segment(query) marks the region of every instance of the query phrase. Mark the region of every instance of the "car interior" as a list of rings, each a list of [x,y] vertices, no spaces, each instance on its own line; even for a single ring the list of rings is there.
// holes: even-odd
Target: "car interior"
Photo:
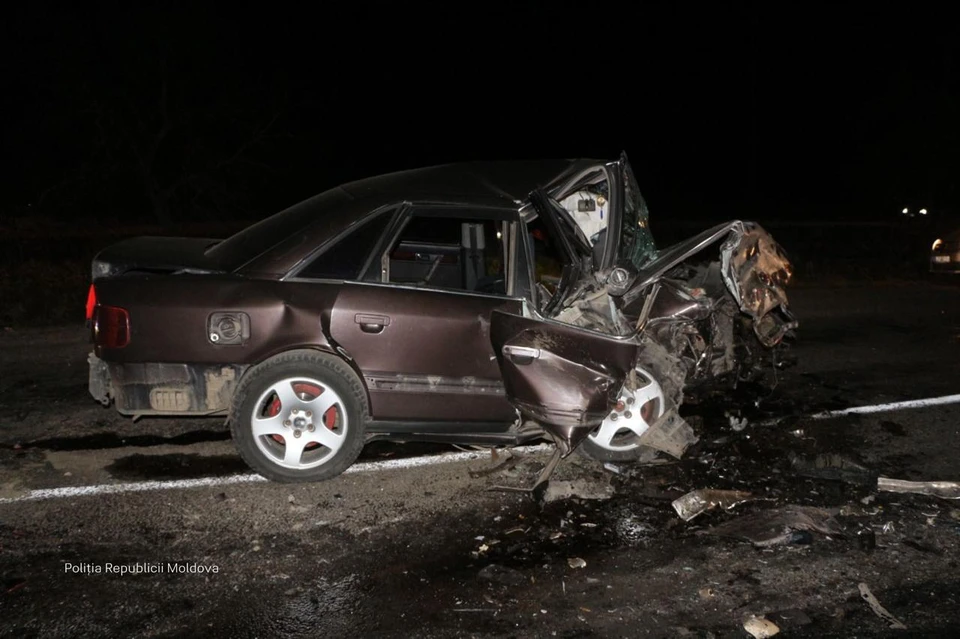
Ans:
[[[503,228],[505,221],[414,215],[389,250],[388,281],[447,289],[505,295],[504,257]]]

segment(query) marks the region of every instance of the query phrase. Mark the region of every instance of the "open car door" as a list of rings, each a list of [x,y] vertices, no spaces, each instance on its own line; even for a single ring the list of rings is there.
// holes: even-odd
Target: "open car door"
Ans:
[[[639,347],[636,341],[613,337],[549,320],[535,319],[496,310],[491,315],[491,341],[498,361],[508,401],[525,417],[539,423],[552,437],[564,456],[568,455],[595,429],[600,425],[616,403],[627,376],[634,369]]]

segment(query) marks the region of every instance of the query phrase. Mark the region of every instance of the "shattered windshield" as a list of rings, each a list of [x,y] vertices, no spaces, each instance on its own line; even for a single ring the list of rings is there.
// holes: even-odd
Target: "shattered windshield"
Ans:
[[[649,213],[629,163],[625,155],[621,159],[622,180],[624,185],[624,198],[623,215],[619,256],[621,261],[628,261],[637,269],[654,257],[657,252],[655,242],[649,227]]]

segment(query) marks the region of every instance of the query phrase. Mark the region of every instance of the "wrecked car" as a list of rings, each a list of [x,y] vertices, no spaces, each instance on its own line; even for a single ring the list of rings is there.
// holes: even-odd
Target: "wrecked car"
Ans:
[[[778,244],[757,223],[727,222],[671,247],[658,248],[651,233],[647,208],[625,154],[615,161],[579,160],[450,164],[372,177],[333,188],[223,239],[147,237],[128,239],[103,249],[94,259],[86,312],[92,328],[89,389],[94,398],[128,416],[225,416],[240,455],[255,471],[275,481],[314,481],[333,477],[348,468],[370,440],[425,441],[480,446],[515,446],[543,438],[556,444],[555,462],[575,450],[601,461],[629,461],[659,450],[677,456],[697,437],[677,412],[685,389],[709,379],[741,378],[764,366],[796,325],[784,292],[792,267]]]
[[[931,247],[929,269],[932,274],[955,274],[960,273],[960,230],[956,230],[934,240]]]

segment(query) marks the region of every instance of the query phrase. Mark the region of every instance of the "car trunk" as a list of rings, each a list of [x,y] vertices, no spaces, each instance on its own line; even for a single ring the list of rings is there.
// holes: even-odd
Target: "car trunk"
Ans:
[[[92,265],[92,279],[96,280],[133,271],[140,272],[170,273],[179,271],[206,272],[218,272],[220,268],[206,255],[206,250],[220,240],[212,238],[175,237],[160,237],[142,236],[121,241],[104,248],[94,259]]]

